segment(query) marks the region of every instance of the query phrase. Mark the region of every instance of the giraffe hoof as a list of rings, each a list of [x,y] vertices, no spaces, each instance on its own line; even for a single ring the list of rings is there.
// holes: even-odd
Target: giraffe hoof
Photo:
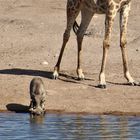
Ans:
[[[85,79],[84,74],[83,74],[79,76],[78,75],[78,80],[80,80],[80,81]]]
[[[133,86],[140,86],[140,82],[128,82],[128,85]]]
[[[84,80],[85,78],[84,73],[83,75],[82,69],[77,69],[78,80]]]
[[[59,75],[57,71],[54,71],[52,77],[52,79],[56,80],[57,78],[58,80]]]
[[[80,81],[84,80],[84,78],[78,77],[79,82]]]
[[[106,85],[104,84],[100,84],[96,87],[103,89],[106,89]]]

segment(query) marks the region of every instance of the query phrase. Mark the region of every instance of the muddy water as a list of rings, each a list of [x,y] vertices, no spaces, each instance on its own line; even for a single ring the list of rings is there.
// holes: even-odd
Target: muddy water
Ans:
[[[117,139],[126,140],[139,140],[140,138],[140,117],[124,116],[108,116],[100,115],[102,116],[94,115],[82,115],[70,114],[72,115],[66,114],[46,114],[45,117],[33,117],[26,113],[19,113],[15,114],[9,113],[0,113],[0,140],[28,140],[32,139],[41,140],[93,140],[104,139],[108,140],[113,139],[119,140]]]

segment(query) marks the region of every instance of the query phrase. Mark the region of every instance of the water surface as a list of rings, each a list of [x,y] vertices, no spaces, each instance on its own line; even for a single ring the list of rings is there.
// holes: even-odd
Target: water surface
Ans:
[[[106,140],[112,140],[110,139],[117,140],[139,140],[140,138],[140,117],[124,116],[120,116],[90,115],[81,115],[71,114],[73,115],[65,114],[46,114],[45,117],[38,117],[40,116],[33,117],[31,116],[27,113],[0,113],[0,140],[28,140],[32,139],[37,140]]]

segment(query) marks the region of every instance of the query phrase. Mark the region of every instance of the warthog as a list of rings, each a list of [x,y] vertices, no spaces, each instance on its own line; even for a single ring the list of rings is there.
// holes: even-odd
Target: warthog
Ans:
[[[30,96],[31,100],[29,110],[31,113],[32,114],[40,115],[45,113],[45,103],[46,91],[44,87],[43,80],[42,82],[41,78],[33,78],[30,84]]]

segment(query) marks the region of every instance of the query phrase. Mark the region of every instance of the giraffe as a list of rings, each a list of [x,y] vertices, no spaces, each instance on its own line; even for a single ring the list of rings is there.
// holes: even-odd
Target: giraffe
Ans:
[[[84,79],[84,75],[81,66],[81,60],[82,44],[84,35],[87,28],[94,14],[105,14],[105,33],[103,41],[103,52],[101,68],[99,76],[99,82],[98,87],[101,88],[106,88],[105,72],[105,68],[106,64],[108,51],[110,47],[111,34],[112,28],[116,14],[119,12],[120,14],[120,46],[122,54],[123,68],[124,72],[124,76],[130,85],[136,85],[136,83],[133,79],[129,71],[127,57],[126,49],[127,39],[126,41],[127,28],[128,18],[131,5],[131,0],[67,0],[67,24],[66,29],[63,35],[63,42],[61,50],[59,55],[58,60],[54,68],[53,77],[55,79],[57,79],[59,75],[60,65],[64,50],[68,41],[70,36],[70,32],[73,26],[74,31],[76,32],[77,40],[78,51],[77,64],[77,74],[79,79]],[[80,12],[81,12],[81,22],[79,27],[77,23],[76,19]]]

